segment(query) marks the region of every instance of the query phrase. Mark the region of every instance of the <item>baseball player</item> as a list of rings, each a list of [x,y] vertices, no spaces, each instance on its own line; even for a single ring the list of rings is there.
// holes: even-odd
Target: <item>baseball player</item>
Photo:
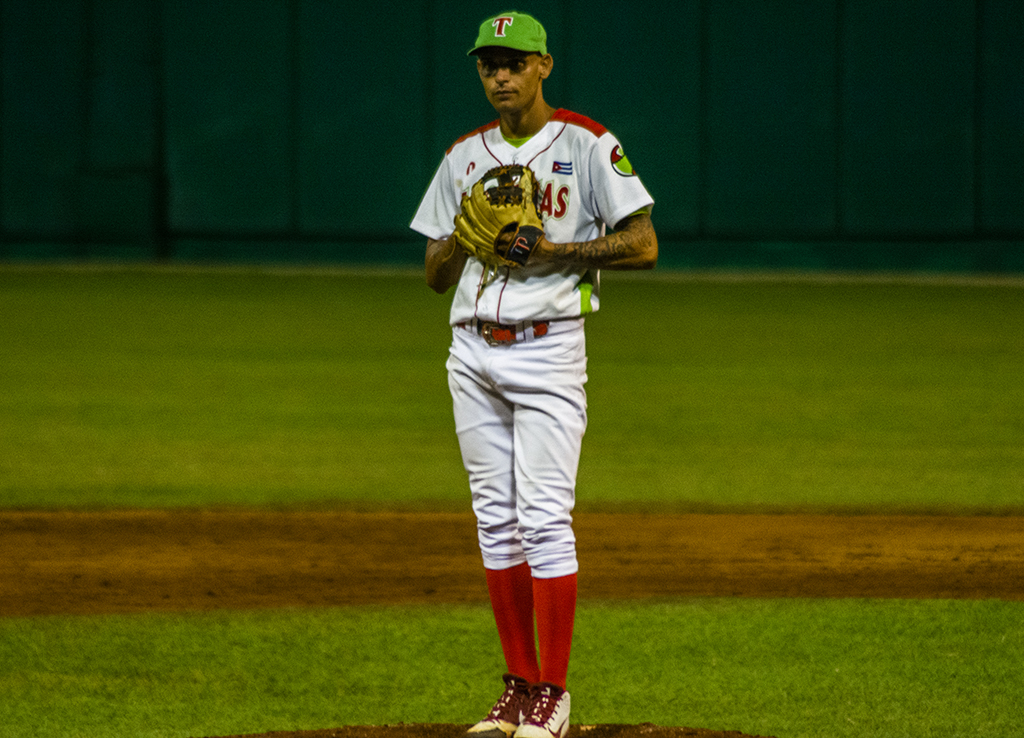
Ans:
[[[425,261],[427,284],[439,294],[456,285],[450,314],[453,336],[447,367],[457,435],[468,476],[488,590],[507,669],[504,692],[485,719],[470,728],[466,738],[564,738],[569,726],[570,698],[566,686],[576,605],[578,564],[572,522],[578,461],[587,419],[584,319],[599,308],[599,269],[653,269],[657,259],[657,239],[649,216],[653,201],[614,136],[594,120],[546,104],[541,88],[554,69],[543,26],[530,15],[509,11],[484,20],[472,50],[484,92],[500,118],[458,139],[445,153],[410,226],[428,239]],[[480,215],[490,186],[513,192],[527,187],[544,228],[511,227],[516,246],[495,264],[482,254],[491,247],[490,236],[480,236],[481,219],[467,214],[470,203]],[[521,165],[510,174],[489,174],[502,165]]]

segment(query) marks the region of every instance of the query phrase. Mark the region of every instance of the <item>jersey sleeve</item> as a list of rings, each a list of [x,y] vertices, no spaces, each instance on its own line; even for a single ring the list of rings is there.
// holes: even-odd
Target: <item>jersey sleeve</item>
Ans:
[[[654,202],[651,196],[632,167],[619,142],[613,134],[607,132],[600,136],[591,151],[590,165],[589,169],[594,200],[598,216],[608,225],[613,228],[625,218],[643,209],[650,210]]]
[[[454,184],[450,159],[447,155],[441,162],[423,197],[410,226],[411,229],[431,239],[438,240],[446,239],[454,230],[454,219],[458,212],[460,200]]]

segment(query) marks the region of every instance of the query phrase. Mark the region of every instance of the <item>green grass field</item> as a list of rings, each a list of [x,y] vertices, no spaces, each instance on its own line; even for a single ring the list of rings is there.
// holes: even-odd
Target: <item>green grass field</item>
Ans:
[[[463,506],[466,487],[453,432],[444,366],[450,336],[446,321],[450,297],[434,295],[416,274],[390,274],[6,268],[0,271],[0,325],[5,349],[0,365],[0,505],[7,507],[77,506],[314,505]],[[584,447],[578,496],[581,507],[778,508],[1024,510],[1021,470],[1024,464],[1024,289],[1019,285],[644,279],[605,275],[604,310],[588,320],[590,425]]]
[[[467,494],[452,427],[444,368],[449,298],[431,294],[418,275],[401,273],[0,266],[0,508],[61,508],[230,506],[464,509]],[[581,509],[895,511],[1024,514],[1024,282],[710,278],[656,273],[648,277],[605,274],[602,311],[588,321],[590,419],[577,492]],[[571,678],[576,722],[652,722],[802,738],[845,736],[1008,736],[1019,730],[1024,611],[1020,603],[698,599],[632,603],[581,602]],[[0,736],[204,736],[365,723],[470,722],[491,702],[501,661],[487,608],[454,607],[96,617],[0,618]]]
[[[964,735],[1004,738],[1018,734],[1021,697],[1019,666],[1024,655],[1024,622],[1021,605],[1001,602],[772,600],[701,599],[686,601],[623,603],[584,602],[578,613],[571,678],[574,723],[683,725],[789,738],[858,737],[945,738]],[[325,728],[346,724],[473,723],[491,706],[502,668],[490,611],[483,607],[408,607],[186,615],[0,619],[0,736],[192,737]]]

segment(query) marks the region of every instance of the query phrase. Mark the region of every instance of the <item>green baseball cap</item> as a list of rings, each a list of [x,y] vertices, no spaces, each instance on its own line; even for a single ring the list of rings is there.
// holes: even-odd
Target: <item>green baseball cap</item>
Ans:
[[[468,55],[475,55],[482,47],[499,46],[526,52],[535,52],[545,56],[547,52],[545,28],[537,20],[528,14],[516,12],[506,12],[490,17],[481,23],[477,39],[473,47],[468,51]]]

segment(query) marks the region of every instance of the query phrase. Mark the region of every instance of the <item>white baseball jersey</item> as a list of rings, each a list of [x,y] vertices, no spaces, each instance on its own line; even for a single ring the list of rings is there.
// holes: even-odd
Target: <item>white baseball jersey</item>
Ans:
[[[445,240],[454,230],[454,218],[461,210],[461,197],[491,168],[509,163],[529,166],[536,175],[542,196],[541,211],[546,239],[554,243],[589,241],[604,235],[606,225],[614,226],[627,216],[653,205],[653,200],[630,166],[617,139],[596,121],[560,108],[539,132],[518,148],[504,140],[497,120],[458,139],[447,152],[425,194],[410,227],[430,239]],[[595,270],[558,268],[529,262],[520,269],[501,269],[497,278],[480,290],[486,272],[482,263],[471,258],[464,267],[451,308],[450,321],[452,325],[473,319],[509,323],[531,320],[579,318],[599,308],[599,275]]]

